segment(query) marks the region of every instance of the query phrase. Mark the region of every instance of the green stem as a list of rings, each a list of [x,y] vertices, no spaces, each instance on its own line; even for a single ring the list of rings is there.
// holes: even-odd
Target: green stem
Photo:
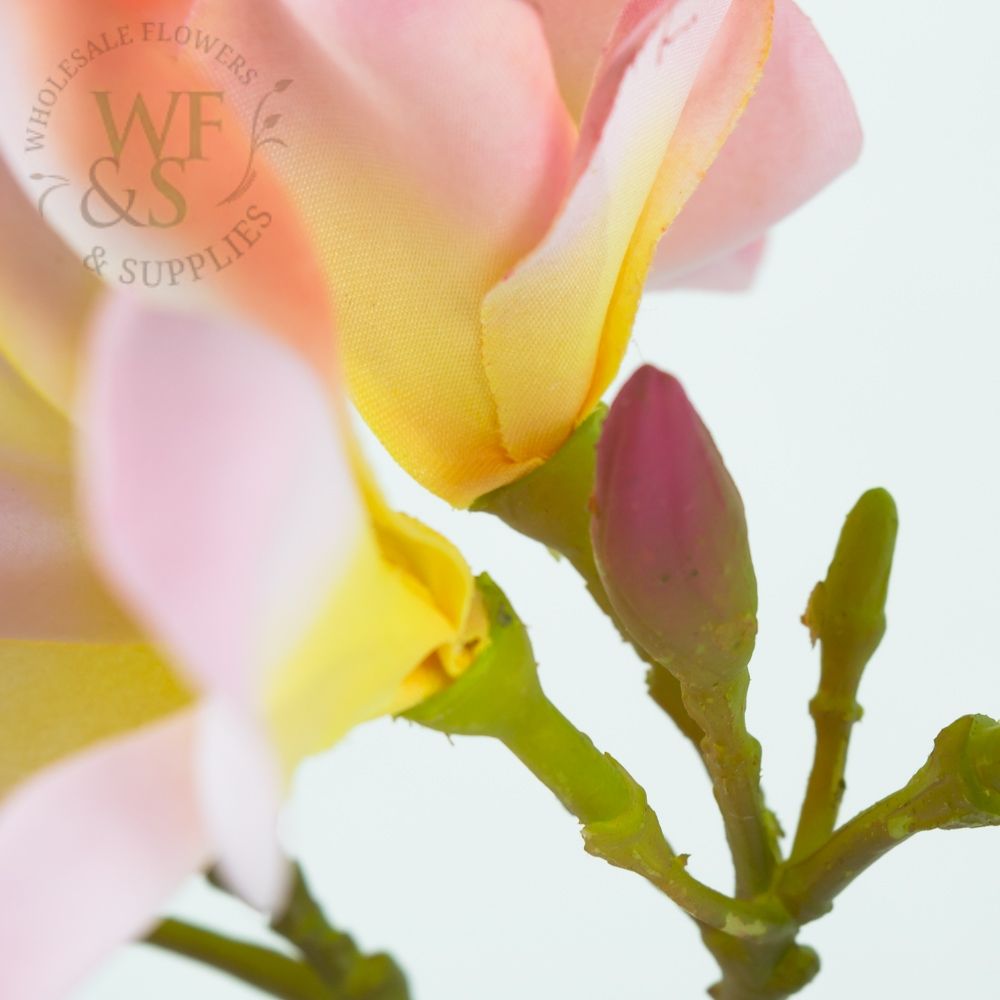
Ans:
[[[863,713],[856,700],[864,663],[856,663],[848,650],[836,643],[827,641],[822,644],[820,685],[817,694],[810,703],[810,712],[814,720],[816,736],[814,760],[810,774],[791,856],[795,861],[804,858],[820,847],[835,829],[846,785],[845,778],[849,746],[853,728]]]
[[[926,808],[936,808],[930,799],[916,794],[908,786],[885,798],[857,816],[838,830],[823,846],[803,860],[790,867],[780,883],[782,896],[803,921],[813,920],[827,912],[836,896],[864,871],[890,850],[902,843],[919,830],[915,820],[916,814]]]
[[[584,825],[611,820],[627,812],[631,805],[631,783],[620,767],[614,764],[542,694],[526,703],[517,727],[513,727],[501,737],[503,744],[555,795],[562,805]]]
[[[704,761],[704,749],[703,744],[705,733],[685,706],[684,695],[679,682],[665,667],[654,661],[637,645],[633,644],[633,648],[649,667],[646,677],[647,687],[650,698],[662,709],[694,747]],[[624,636],[623,626],[615,620],[616,626]]]
[[[782,1000],[808,985],[818,970],[818,959],[812,950],[794,943],[797,927],[781,909],[760,899],[747,906],[713,891],[687,874],[684,859],[674,854],[640,788],[613,759],[602,753],[547,700],[534,700],[524,706],[520,726],[502,739],[506,745],[583,825],[588,852],[642,876],[690,914],[696,916],[706,945],[723,970],[723,979],[712,989],[715,1000]],[[755,802],[753,772],[750,768],[745,781],[730,774],[721,782],[722,799],[730,816],[746,794]],[[711,747],[705,759],[726,769],[725,761]],[[751,822],[746,842],[754,843],[760,826]]]
[[[903,788],[899,789],[846,823],[812,854],[788,867],[778,885],[780,897],[802,923],[826,914],[839,894],[879,858],[917,833],[930,830],[1000,825],[1000,725],[982,716],[968,716],[956,721],[939,735],[928,761]]]
[[[704,885],[686,871],[686,857],[677,855],[666,840],[654,811],[648,806],[644,791],[614,759],[600,751],[544,695],[524,705],[520,725],[498,737],[581,823],[588,852],[645,878],[699,922],[735,938],[765,939],[786,934],[789,915],[769,900],[736,900]]]
[[[780,859],[775,821],[766,808],[761,787],[761,745],[746,731],[745,708],[750,675],[745,671],[729,685],[706,689],[682,686],[686,706],[694,721],[705,734],[701,744],[702,754],[713,782],[713,790],[723,818],[734,863],[738,897],[750,898],[767,891],[771,886],[776,867]]]
[[[391,957],[383,953],[368,955],[361,952],[350,935],[335,929],[327,920],[321,907],[311,895],[300,868],[295,867],[290,901],[284,912],[272,922],[272,929],[298,948],[335,996],[360,1000],[408,1000],[409,993],[405,977]]]
[[[211,931],[173,919],[167,919],[146,937],[145,943],[212,967],[282,1000],[338,1000],[318,975],[305,963],[267,948],[228,938]]]
[[[672,851],[640,785],[611,757],[600,752],[547,698],[539,683],[536,666],[527,633],[502,593],[488,578],[481,577],[478,584],[491,620],[491,642],[460,680],[405,714],[407,719],[449,734],[495,738],[509,748],[582,824],[586,850],[614,865],[637,873],[661,890],[698,921],[735,937],[765,940],[775,934],[786,934],[791,918],[774,899],[736,900],[704,885],[686,871],[686,859]]]
[[[763,943],[740,941],[707,929],[702,930],[703,941],[718,963],[724,977],[708,991],[713,1000],[782,1000],[800,991],[814,979],[819,970],[819,959],[813,949],[796,943],[794,939],[797,928],[793,926],[786,937]]]

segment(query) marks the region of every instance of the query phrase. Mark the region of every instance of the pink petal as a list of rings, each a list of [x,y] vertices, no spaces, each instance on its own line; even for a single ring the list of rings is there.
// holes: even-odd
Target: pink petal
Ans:
[[[167,721],[104,744],[41,773],[10,796],[0,808],[0,968],[4,1000],[60,1000],[114,948],[143,933],[156,922],[156,913],[183,880],[207,862],[207,840],[199,819],[192,764],[193,714],[185,711]]]
[[[207,118],[221,124],[204,132],[204,156],[193,156],[171,136],[166,161],[164,177],[177,184],[186,212],[178,216],[172,199],[159,195],[149,172],[153,156],[134,131],[115,167],[122,177],[111,192],[137,191],[136,215],[141,224],[94,228],[80,209],[93,184],[90,172],[113,152],[94,94],[108,92],[122,123],[126,104],[142,94],[160,126],[168,114],[167,96],[218,90],[209,75],[215,62],[195,46],[143,39],[144,24],[183,27],[194,0],[144,0],[139,18],[136,4],[127,0],[36,0],[29,4],[0,4],[0,34],[19,40],[0,64],[0,147],[15,178],[34,201],[44,188],[37,176],[62,176],[69,183],[46,200],[45,217],[82,260],[100,246],[106,251],[104,280],[117,289],[137,290],[161,300],[227,308],[291,342],[327,378],[333,370],[332,309],[315,250],[292,195],[264,154],[254,159],[252,188],[229,205],[225,200],[245,174],[252,142],[240,113],[242,102],[258,104],[277,79],[258,79],[256,89],[245,88],[230,70],[224,101],[206,104]],[[88,40],[100,51],[84,68],[76,67],[71,52],[89,53]],[[254,37],[234,29],[227,46],[254,47]],[[118,44],[119,26],[128,26],[133,42]],[[35,107],[41,108],[45,126],[29,124]],[[55,94],[46,110],[39,94],[44,88]],[[149,287],[144,284],[142,261],[150,261]],[[181,269],[171,275],[159,265],[173,261]],[[45,137],[41,144],[26,141],[29,130]],[[188,258],[202,255],[197,277]],[[66,82],[60,58],[74,75]]]
[[[860,151],[862,136],[856,110],[844,79],[811,22],[791,0],[777,0],[773,48],[761,85],[737,128],[702,183],[660,245],[653,270],[660,282],[681,276],[755,241],[773,224],[800,206],[856,161]]]
[[[288,654],[342,572],[359,524],[360,506],[336,417],[311,371],[274,338],[198,316],[143,308],[121,296],[105,311],[94,335],[93,358],[85,375],[80,413],[80,477],[97,557],[133,611],[198,686],[248,705],[259,696],[265,673]]]
[[[598,64],[626,0],[534,0],[541,14],[561,91],[571,114],[580,121],[593,84]]]
[[[628,345],[637,309],[657,246],[697,188],[733,132],[759,84],[770,53],[773,30],[774,0],[731,0],[725,20],[706,59],[644,209],[622,268],[607,314],[590,391],[580,412],[585,415],[594,407],[615,376]],[[654,0],[634,0],[636,9]]]
[[[234,710],[233,705],[215,699],[202,706],[197,774],[203,814],[219,859],[219,869],[226,882],[261,913],[276,912],[285,900],[290,884],[288,863],[277,842],[277,823],[284,795],[283,779],[263,727],[251,717]]]
[[[546,232],[561,203],[568,184],[575,130],[559,94],[542,26],[533,5],[516,0],[442,0],[417,4],[404,0],[283,0],[236,0],[225,4],[201,0],[193,18],[220,33],[269,38],[267,65],[272,74],[294,65],[296,105],[302,139],[282,155],[282,166],[312,223],[336,299],[341,352],[354,401],[391,452],[423,483],[456,503],[467,503],[518,471],[497,435],[494,405],[482,365],[480,309],[483,297]],[[294,12],[298,23],[290,23],[285,8]]]
[[[700,268],[673,279],[665,279],[654,271],[648,283],[648,288],[679,289],[730,292],[744,292],[751,288],[758,274],[766,251],[767,239],[761,238],[747,246],[718,259]]]
[[[576,163],[577,182],[556,222],[541,244],[489,293],[483,306],[483,352],[506,448],[515,459],[545,458],[561,444],[613,375],[630,332],[634,309],[655,240],[672,220],[697,180],[700,164],[713,158],[757,79],[762,49],[766,50],[771,10],[766,0],[633,0],[624,12],[605,55],[583,121]],[[719,66],[719,52],[726,54],[724,74]]]

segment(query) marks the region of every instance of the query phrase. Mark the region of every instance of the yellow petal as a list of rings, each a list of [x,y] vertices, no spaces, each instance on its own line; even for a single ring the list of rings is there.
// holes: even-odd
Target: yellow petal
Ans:
[[[78,526],[72,476],[70,428],[65,419],[0,359],[0,539],[0,638],[77,641],[124,640],[135,636],[135,630],[92,569]]]
[[[401,689],[412,690],[408,678],[443,651],[475,644],[480,637],[466,631],[467,620],[478,626],[478,617],[467,615],[457,628],[429,588],[404,564],[394,562],[380,547],[374,530],[362,537],[341,583],[331,593],[324,610],[290,662],[273,676],[266,700],[268,717],[283,761],[289,769],[306,755],[328,748],[357,723],[399,708]],[[430,555],[429,534],[415,547],[407,545],[406,559],[429,557],[428,567],[450,577],[441,553]],[[442,602],[461,606],[471,595],[452,588],[453,580],[441,592]],[[444,669],[436,670],[437,681],[427,680],[421,688],[426,695],[438,689],[445,678]]]
[[[469,566],[460,552],[451,542],[418,520],[393,510],[387,505],[359,452],[354,448],[354,468],[382,557],[415,579],[437,609],[451,625],[452,638],[437,651],[437,662],[449,677],[458,676],[469,664],[479,641],[488,634],[488,625]]]
[[[0,797],[34,771],[86,747],[162,717],[190,703],[190,696],[174,673],[147,646],[118,644],[80,644],[12,641],[0,641]]]
[[[759,78],[768,52],[773,0],[688,0],[656,5],[640,24],[624,19],[607,51],[581,128],[576,184],[554,226],[539,246],[487,296],[483,306],[484,356],[506,450],[517,461],[541,460],[551,455],[595,405],[620,364],[655,243],[683,206],[735,124]]]
[[[347,435],[347,445],[367,516],[346,571],[292,659],[274,673],[264,702],[280,755],[289,770],[304,757],[329,747],[355,725],[381,715],[403,711],[440,690],[469,666],[487,640],[489,625],[469,566],[454,545],[424,524],[388,507],[352,438]]]
[[[202,4],[198,21],[225,35],[252,32],[275,40],[264,68],[274,77],[293,54],[298,136],[274,161],[299,196],[302,215],[310,220],[334,297],[340,349],[353,398],[365,419],[412,476],[453,503],[463,505],[524,470],[503,449],[481,355],[481,298],[543,235],[560,204],[568,175],[575,130],[559,95],[540,19],[531,4],[501,0],[453,0],[411,5],[403,17],[396,2],[308,4],[234,0],[225,4]],[[303,26],[288,23],[288,10],[298,10]]]
[[[281,757],[289,770],[306,755],[326,749],[359,723],[384,714],[401,712],[441,689],[469,666],[488,638],[488,622],[470,570],[461,554],[449,541],[419,521],[389,509],[352,438],[347,443],[368,516],[347,569],[291,661],[274,674],[264,702]]]
[[[72,398],[76,359],[88,320],[101,288],[96,279],[48,227],[15,182],[4,162],[0,157],[0,338],[0,351],[20,374],[57,408],[66,411]]]

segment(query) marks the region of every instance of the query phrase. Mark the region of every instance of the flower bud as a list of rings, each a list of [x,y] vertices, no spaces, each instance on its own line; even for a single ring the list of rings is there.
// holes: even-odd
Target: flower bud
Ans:
[[[883,489],[873,489],[863,495],[847,517],[825,580],[814,589],[803,621],[809,629],[813,641],[821,640],[825,646],[837,648],[859,671],[867,663],[882,639],[886,628],[885,607],[898,527],[897,509],[891,495]]]
[[[702,687],[731,679],[748,665],[756,635],[757,591],[742,500],[709,433],[675,378],[646,365],[629,380],[612,406],[599,445],[592,527],[593,546],[600,572],[615,611],[638,642],[683,683]]]

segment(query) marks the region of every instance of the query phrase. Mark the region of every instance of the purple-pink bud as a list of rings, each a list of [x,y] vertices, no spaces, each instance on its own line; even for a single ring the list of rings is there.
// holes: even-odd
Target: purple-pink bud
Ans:
[[[756,636],[757,586],[749,549],[743,503],[712,438],[676,378],[645,365],[628,381],[611,408],[599,443],[592,529],[594,553],[613,608],[636,640],[685,684],[704,686],[732,678],[747,666]]]

